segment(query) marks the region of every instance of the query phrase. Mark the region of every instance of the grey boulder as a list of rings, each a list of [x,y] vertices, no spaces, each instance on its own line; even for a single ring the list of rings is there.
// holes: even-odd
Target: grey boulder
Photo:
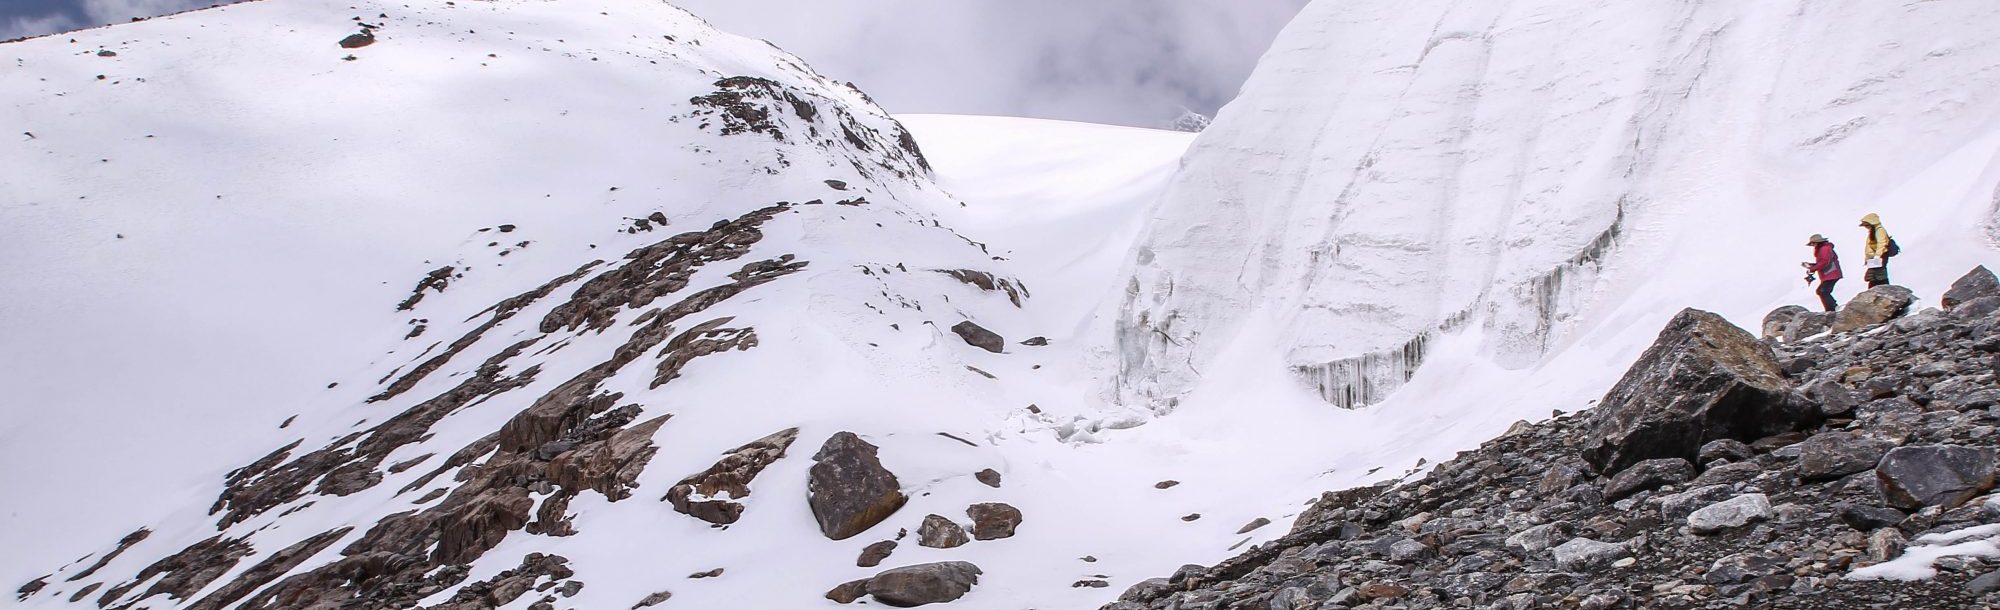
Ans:
[[[1798,467],[1799,476],[1808,481],[1832,480],[1871,469],[1893,445],[1886,441],[1850,432],[1829,432],[1813,436],[1802,443]]]
[[[1914,295],[1908,288],[1892,285],[1885,285],[1868,289],[1850,300],[1837,314],[1831,330],[1836,333],[1846,333],[1889,322],[1906,314],[1915,300]]]
[[[1995,453],[1993,449],[1946,445],[1901,446],[1888,452],[1875,470],[1883,498],[1891,506],[1907,510],[1914,510],[1929,506],[1941,506],[1948,510],[1995,486]]]
[[[1951,287],[1942,295],[1941,304],[1947,310],[1953,310],[1965,303],[1984,297],[2000,297],[2000,278],[1996,278],[1995,274],[1982,265],[1976,267],[1953,283]]]
[[[1814,406],[1790,398],[1792,388],[1769,346],[1715,314],[1687,308],[1675,317],[1594,410],[1582,451],[1583,457],[1602,472],[1613,472],[1645,460],[1660,458],[1695,459],[1701,446],[1718,439],[1754,440],[1815,425],[1820,417]]]
[[[1006,341],[1003,337],[971,321],[963,321],[952,327],[952,331],[963,339],[968,344],[993,353],[1000,353],[1004,350]]]
[[[1564,570],[1574,572],[1585,572],[1604,568],[1616,561],[1631,555],[1630,550],[1622,545],[1598,541],[1585,538],[1576,538],[1557,546],[1551,550],[1557,565]]]
[[[1770,518],[1773,513],[1773,509],[1766,495],[1758,493],[1740,495],[1725,501],[1715,503],[1695,511],[1688,516],[1689,527],[1696,534],[1713,534]]]

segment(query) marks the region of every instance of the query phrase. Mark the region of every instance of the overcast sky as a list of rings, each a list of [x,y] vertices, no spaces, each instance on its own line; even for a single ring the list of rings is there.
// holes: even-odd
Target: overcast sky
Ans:
[[[1233,96],[1275,34],[1308,0],[673,0],[727,31],[767,39],[802,57],[825,75],[855,82],[892,112],[998,114],[1162,127],[1188,109],[1208,116]],[[0,0],[0,40],[118,22],[214,4],[221,0]]]

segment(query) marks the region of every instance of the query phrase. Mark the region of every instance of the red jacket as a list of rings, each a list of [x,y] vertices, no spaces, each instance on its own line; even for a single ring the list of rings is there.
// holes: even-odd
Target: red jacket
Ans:
[[[1843,276],[1835,248],[1832,242],[1827,241],[1820,243],[1816,249],[1814,262],[1809,271],[1819,274],[1820,281],[1829,282],[1841,279]]]

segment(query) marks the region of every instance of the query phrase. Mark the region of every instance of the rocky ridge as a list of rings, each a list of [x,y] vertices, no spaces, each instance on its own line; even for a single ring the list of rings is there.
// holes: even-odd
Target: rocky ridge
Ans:
[[[1970,303],[2000,301],[1989,272],[1980,267],[1961,281],[1940,308],[1908,315],[1910,291],[1894,286],[1873,289],[1837,316],[1785,310],[1774,313],[1761,340],[1703,311],[1684,311],[1596,408],[1521,426],[1412,480],[1326,493],[1299,517],[1290,534],[1213,566],[1187,566],[1170,576],[1137,583],[1104,610],[1268,610],[1480,608],[1493,610],[1659,608],[2000,608],[2000,560],[1940,550],[1951,544],[2000,542],[2000,494],[1994,494],[1999,424],[2000,315]],[[1809,318],[1816,332],[1799,333],[1799,318]],[[1826,332],[1836,316],[1850,332]],[[1934,573],[1927,581],[1890,581]]]

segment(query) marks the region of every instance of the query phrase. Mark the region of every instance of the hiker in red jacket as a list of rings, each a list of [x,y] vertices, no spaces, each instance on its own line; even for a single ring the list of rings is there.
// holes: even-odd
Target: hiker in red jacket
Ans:
[[[1837,253],[1833,244],[1820,234],[1815,234],[1810,237],[1807,245],[1814,248],[1814,262],[1801,263],[1808,271],[1807,281],[1810,282],[1816,273],[1820,284],[1816,291],[1826,312],[1833,312],[1837,310],[1837,304],[1832,295],[1835,284],[1843,277]]]

